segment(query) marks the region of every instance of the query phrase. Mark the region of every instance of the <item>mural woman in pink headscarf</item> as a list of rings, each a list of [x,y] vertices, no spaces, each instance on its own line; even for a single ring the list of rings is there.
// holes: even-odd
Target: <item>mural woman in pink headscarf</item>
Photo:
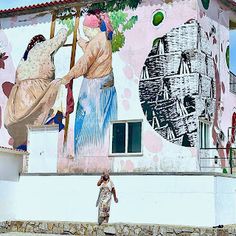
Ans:
[[[112,51],[111,42],[113,30],[108,15],[98,10],[93,11],[89,11],[85,17],[83,24],[83,29],[85,36],[90,40],[87,41],[80,37],[78,33],[78,43],[84,53],[75,65],[63,79],[62,84],[68,84],[71,80],[83,75],[84,77],[80,90],[77,106],[74,130],[74,144],[75,158],[89,156],[90,154],[98,156],[108,153],[108,144],[106,141],[108,137],[108,126],[111,120],[115,120],[117,117],[117,99],[116,90],[114,86],[114,79],[112,69]]]

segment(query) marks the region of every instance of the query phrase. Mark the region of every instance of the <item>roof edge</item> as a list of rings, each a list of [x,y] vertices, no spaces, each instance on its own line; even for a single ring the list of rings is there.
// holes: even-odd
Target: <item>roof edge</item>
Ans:
[[[18,149],[11,148],[0,146],[0,153],[10,153],[20,155],[28,155],[30,154],[26,151],[25,151]]]
[[[49,12],[58,10],[62,8],[73,7],[83,7],[88,6],[94,3],[104,2],[104,0],[58,0],[60,1],[55,1],[43,3],[32,5],[14,8],[2,10],[0,10],[0,18],[5,18],[12,17],[18,15],[25,15],[48,11]]]

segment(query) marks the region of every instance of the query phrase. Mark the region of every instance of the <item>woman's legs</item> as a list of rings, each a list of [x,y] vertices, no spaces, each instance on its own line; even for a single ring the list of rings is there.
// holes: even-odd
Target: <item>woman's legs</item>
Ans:
[[[108,223],[109,219],[109,216],[107,216],[106,218],[105,216],[103,223]]]
[[[105,218],[103,217],[98,217],[98,224],[101,225],[104,221]]]

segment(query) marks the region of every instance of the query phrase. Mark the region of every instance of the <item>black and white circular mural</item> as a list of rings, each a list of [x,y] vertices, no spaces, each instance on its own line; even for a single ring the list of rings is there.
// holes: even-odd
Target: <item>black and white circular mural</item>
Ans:
[[[142,69],[139,86],[140,100],[144,114],[149,123],[155,131],[167,140],[176,144],[187,147],[193,147],[196,145],[197,135],[198,117],[210,120],[213,114],[214,84],[214,75],[213,62],[209,45],[208,39],[204,37],[204,32],[202,32],[199,25],[196,20],[191,20],[177,28],[175,28],[162,37],[154,39],[152,48],[146,60]]]

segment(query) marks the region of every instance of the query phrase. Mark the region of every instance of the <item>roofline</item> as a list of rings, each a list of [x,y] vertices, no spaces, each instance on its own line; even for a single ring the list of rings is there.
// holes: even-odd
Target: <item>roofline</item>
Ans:
[[[6,147],[0,146],[0,153],[10,153],[20,155],[28,155],[30,154],[26,151],[22,151],[24,150],[10,148]]]
[[[18,15],[23,15],[36,13],[49,11],[56,11],[59,9],[69,7],[82,7],[90,5],[94,3],[104,2],[107,0],[56,0],[58,1],[54,1],[38,4],[36,4],[28,6],[19,7],[8,9],[0,10],[0,18],[4,18],[11,17]],[[219,0],[221,3],[228,7],[233,11],[236,12],[236,1],[234,0]]]
[[[16,16],[20,15],[24,15],[38,13],[49,11],[56,11],[62,8],[73,7],[83,7],[88,6],[94,3],[104,2],[106,0],[58,0],[60,1],[55,1],[38,4],[34,4],[34,5],[20,7],[8,9],[0,10],[0,18],[4,18]]]

